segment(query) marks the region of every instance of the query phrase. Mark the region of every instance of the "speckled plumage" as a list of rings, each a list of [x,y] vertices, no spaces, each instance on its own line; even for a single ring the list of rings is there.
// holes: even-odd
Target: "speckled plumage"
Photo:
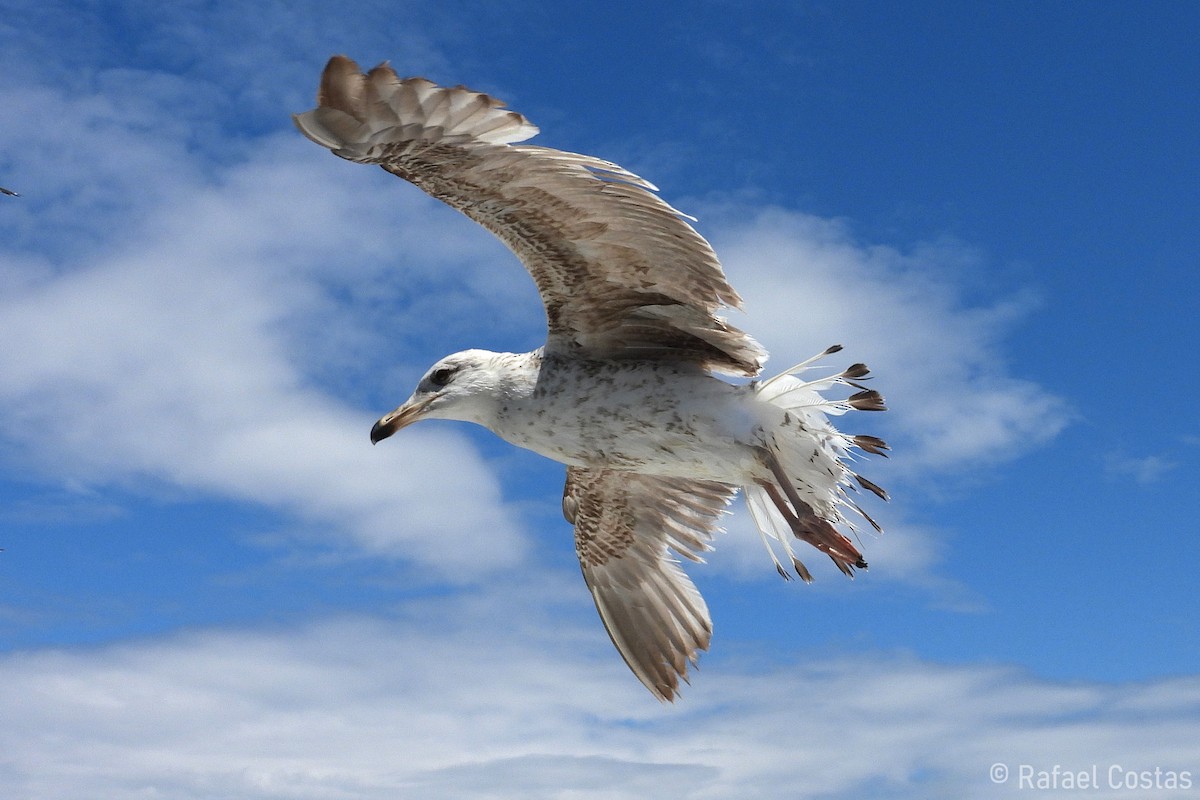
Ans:
[[[431,367],[407,401],[375,424],[374,442],[421,418],[448,418],[483,424],[508,441],[568,465],[562,511],[575,528],[577,555],[601,618],[624,661],[655,696],[669,701],[712,635],[705,603],[671,553],[700,561],[730,500],[740,487],[780,575],[789,575],[774,549],[782,547],[796,575],[812,580],[789,543],[794,536],[825,552],[846,575],[866,566],[856,546],[834,525],[850,525],[841,510],[851,508],[875,525],[845,493],[854,483],[883,497],[883,490],[849,470],[844,460],[852,447],[883,455],[888,446],[875,437],[842,435],[827,420],[850,409],[883,410],[882,397],[858,384],[867,369],[859,363],[836,375],[805,383],[796,377],[808,362],[766,381],[735,386],[712,373],[756,377],[766,354],[754,340],[716,315],[721,307],[741,304],[707,241],[644,180],[617,165],[587,156],[517,143],[538,132],[532,124],[491,97],[459,87],[444,88],[420,78],[401,79],[385,64],[362,75],[355,63],[339,55],[328,62],[314,110],[295,117],[307,137],[351,161],[378,164],[473,218],[504,241],[527,267],[541,294],[549,328],[545,347],[520,355],[474,350],[453,354]],[[820,393],[839,384],[859,390],[844,400],[829,400]]]

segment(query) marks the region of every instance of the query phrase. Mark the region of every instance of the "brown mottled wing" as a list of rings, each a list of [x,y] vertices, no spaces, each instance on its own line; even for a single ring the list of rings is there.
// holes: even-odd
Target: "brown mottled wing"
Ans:
[[[618,471],[569,467],[563,501],[564,516],[574,524],[576,548],[583,574],[608,634],[630,668],[648,689],[662,700],[674,700],[680,678],[686,679],[688,661],[695,665],[699,652],[708,648],[712,625],[703,599],[670,551],[698,562],[700,553],[711,548],[709,544],[735,488],[716,482],[668,478]]]
[[[714,316],[721,307],[741,304],[707,241],[657,195],[652,184],[614,164],[587,156],[535,146],[514,144],[536,134],[537,128],[495,99],[462,87],[444,88],[420,78],[401,79],[385,63],[362,75],[356,63],[338,55],[325,68],[316,109],[294,117],[303,134],[347,160],[379,165],[461,211],[494,233],[516,253],[533,277],[545,305],[549,329],[548,349],[605,359],[630,358],[690,363],[732,374],[756,375],[766,354],[749,336]]]

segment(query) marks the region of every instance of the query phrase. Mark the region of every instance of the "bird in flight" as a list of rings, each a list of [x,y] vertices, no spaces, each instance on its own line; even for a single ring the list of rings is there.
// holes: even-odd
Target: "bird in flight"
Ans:
[[[709,243],[642,178],[609,161],[524,143],[539,129],[486,94],[416,78],[401,79],[386,62],[363,74],[353,60],[335,55],[323,71],[316,108],[293,117],[302,134],[345,160],[380,166],[462,212],[500,238],[524,264],[540,292],[549,327],[545,346],[517,354],[470,350],[449,355],[430,367],[407,400],[373,425],[373,444],[424,418],[452,419],[480,424],[506,440],[567,465],[562,509],[573,530],[582,573],[608,634],[631,670],[657,698],[671,701],[711,639],[712,624],[704,601],[675,556],[700,562],[739,488],[779,574],[813,580],[792,548],[793,536],[826,554],[846,576],[867,566],[858,548],[837,526],[853,531],[847,510],[880,529],[849,495],[859,487],[886,499],[886,492],[848,467],[854,449],[886,456],[887,445],[875,436],[841,434],[827,419],[852,410],[885,410],[882,396],[859,383],[869,372],[863,363],[812,381],[798,377],[839,345],[772,378],[734,384],[716,374],[756,379],[767,354],[752,338],[717,315],[722,308],[742,306]],[[841,399],[823,393],[843,387]]]

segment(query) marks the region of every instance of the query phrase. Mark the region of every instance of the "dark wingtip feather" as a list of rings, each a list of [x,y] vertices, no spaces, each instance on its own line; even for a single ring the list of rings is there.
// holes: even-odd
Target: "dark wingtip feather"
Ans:
[[[856,503],[850,502],[851,507],[872,526],[875,531],[880,534],[884,534],[884,530],[879,523],[875,520]]]
[[[851,442],[864,451],[887,458],[890,447],[885,441],[877,437],[866,435],[857,435],[851,437]]]
[[[804,582],[810,584],[814,582],[814,579],[804,563],[794,556],[792,556],[793,566],[798,576]]]
[[[852,407],[859,410],[876,411],[883,411],[887,410],[883,396],[877,390],[863,390],[850,396],[847,401]]]
[[[842,560],[831,554],[830,555],[831,559],[842,573],[851,578],[854,578],[854,567]],[[864,563],[861,558],[856,563]]]
[[[854,379],[863,377],[869,374],[869,368],[863,363],[854,363],[842,373],[842,377]]]
[[[856,473],[851,473],[857,482],[863,487],[885,501],[889,499],[887,492],[871,481]]]

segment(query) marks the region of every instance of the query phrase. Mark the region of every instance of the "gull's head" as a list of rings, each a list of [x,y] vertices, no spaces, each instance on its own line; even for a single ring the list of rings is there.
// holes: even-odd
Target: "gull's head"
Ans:
[[[485,424],[489,411],[493,406],[498,383],[502,378],[503,367],[499,362],[507,355],[480,350],[468,350],[448,356],[435,364],[424,374],[410,398],[397,408],[377,421],[371,431],[371,442],[376,443],[421,419],[450,419]]]

